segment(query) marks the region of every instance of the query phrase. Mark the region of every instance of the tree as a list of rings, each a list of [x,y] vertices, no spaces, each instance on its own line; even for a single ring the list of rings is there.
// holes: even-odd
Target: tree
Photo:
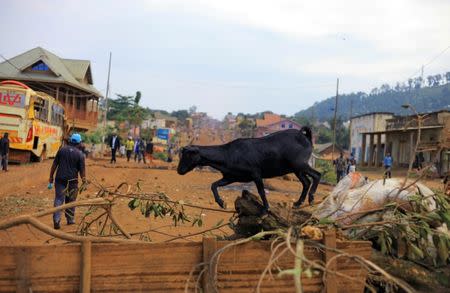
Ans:
[[[438,74],[434,76],[434,86],[439,86],[442,79],[442,75],[440,74]]]
[[[134,100],[135,105],[138,105],[141,99],[141,92],[139,91],[137,91]]]
[[[422,86],[423,82],[423,78],[422,77],[418,77],[414,79],[414,88],[416,89],[420,89]]]
[[[428,82],[428,86],[430,87],[434,86],[435,80],[434,81],[434,76],[431,76],[431,75],[427,77]]]
[[[197,112],[197,106],[194,105],[190,107],[189,110],[189,114],[191,115]]]
[[[445,74],[445,78],[447,83],[450,83],[450,72],[446,72]]]
[[[409,91],[411,91],[413,83],[414,82],[412,78],[409,78],[408,81],[408,87]]]

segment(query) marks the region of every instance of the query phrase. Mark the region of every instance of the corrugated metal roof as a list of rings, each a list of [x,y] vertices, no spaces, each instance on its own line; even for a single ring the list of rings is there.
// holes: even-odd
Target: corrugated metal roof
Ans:
[[[24,81],[50,82],[63,83],[85,91],[99,97],[103,95],[92,85],[82,82],[87,71],[90,70],[90,62],[85,60],[79,60],[61,59],[56,55],[40,47],[37,47],[10,59],[7,61],[0,63],[0,78],[5,79],[12,79]],[[47,75],[40,72],[23,71],[39,61],[41,61],[45,63],[53,74]]]

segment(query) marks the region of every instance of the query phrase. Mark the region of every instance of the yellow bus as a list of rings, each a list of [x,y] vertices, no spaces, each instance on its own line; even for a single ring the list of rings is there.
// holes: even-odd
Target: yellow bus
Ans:
[[[10,161],[22,162],[40,161],[48,157],[54,157],[61,145],[64,133],[65,118],[63,106],[52,97],[45,93],[34,91],[26,85],[17,81],[9,80],[0,82],[0,135],[8,131],[10,142],[10,152],[9,157]]]

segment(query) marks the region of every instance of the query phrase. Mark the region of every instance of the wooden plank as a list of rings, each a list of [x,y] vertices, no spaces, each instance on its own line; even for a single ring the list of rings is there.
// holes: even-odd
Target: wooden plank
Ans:
[[[29,254],[30,256],[30,249],[25,247],[15,250],[16,273],[16,292],[21,293],[28,293],[31,288],[30,272],[30,268],[31,264]]]
[[[337,293],[338,291],[336,275],[332,273],[327,272],[326,276],[325,285],[325,289],[327,293]],[[330,260],[337,254],[327,248],[324,253],[324,259],[325,263],[328,267],[329,270],[333,271],[337,271],[337,260]],[[336,248],[336,234],[335,230],[327,230],[324,234],[324,245],[329,248],[334,249]]]
[[[203,240],[203,262],[206,264],[204,274],[203,272],[202,285],[203,289],[205,293],[210,293],[215,292],[213,281],[214,283],[213,277],[209,269],[209,264],[211,260],[212,257],[217,250],[217,241],[215,237],[204,237]]]
[[[80,287],[80,292],[83,293],[89,293],[91,289],[91,242],[89,241],[84,241],[81,246],[81,266]]]

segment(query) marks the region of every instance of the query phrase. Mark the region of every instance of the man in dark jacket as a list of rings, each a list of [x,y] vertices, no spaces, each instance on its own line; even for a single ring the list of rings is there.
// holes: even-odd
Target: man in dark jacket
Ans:
[[[109,141],[109,145],[111,149],[111,163],[116,163],[116,152],[120,147],[121,142],[120,141],[120,136],[119,138],[115,132],[114,132]]]
[[[49,189],[51,189],[54,181],[55,182],[55,196],[54,205],[55,207],[75,201],[78,194],[78,174],[79,174],[84,184],[86,182],[85,165],[85,158],[83,154],[77,146],[81,143],[81,136],[76,133],[70,137],[68,145],[61,148],[57,153],[50,171],[49,184]],[[68,226],[74,224],[75,207],[65,210],[65,214]],[[61,212],[59,211],[53,214],[54,229],[60,229]],[[55,181],[53,177],[56,170],[56,176]]]
[[[2,137],[0,140],[0,159],[1,163],[0,166],[1,166],[3,171],[7,172],[8,170],[8,164],[9,146],[9,142],[8,133],[4,133],[3,139]]]

